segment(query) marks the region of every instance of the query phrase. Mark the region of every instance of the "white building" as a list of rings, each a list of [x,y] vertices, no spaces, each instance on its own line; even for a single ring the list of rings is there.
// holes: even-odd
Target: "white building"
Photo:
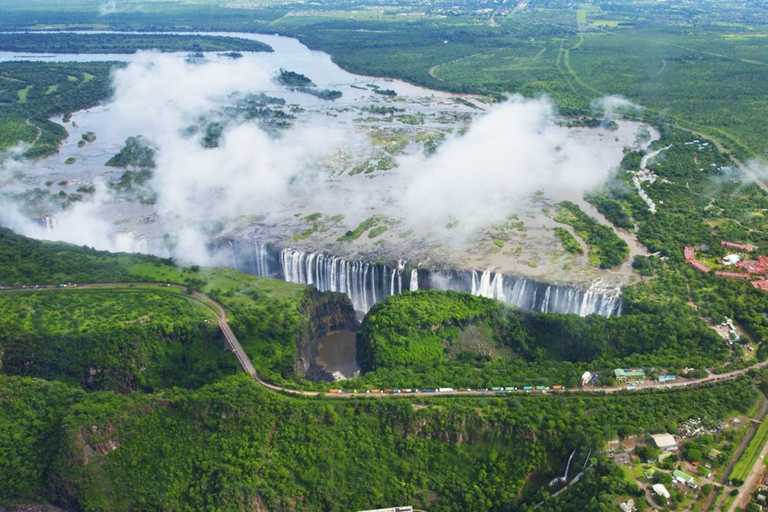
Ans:
[[[652,487],[653,492],[658,496],[668,499],[670,498],[670,494],[669,492],[663,484],[654,484]]]
[[[673,436],[665,433],[666,434],[659,434],[651,435],[655,445],[659,448],[666,451],[675,451],[679,448]]]

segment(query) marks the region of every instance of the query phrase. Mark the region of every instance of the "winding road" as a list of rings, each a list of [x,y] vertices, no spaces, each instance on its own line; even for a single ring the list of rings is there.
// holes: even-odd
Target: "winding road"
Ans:
[[[383,397],[406,396],[443,396],[447,395],[478,396],[497,395],[499,391],[487,390],[458,390],[425,392],[416,390],[412,392],[391,393],[347,392],[328,393],[315,391],[300,390],[274,385],[261,379],[247,354],[229,325],[229,320],[225,309],[222,304],[201,292],[193,291],[187,295],[174,294],[188,300],[193,300],[213,313],[217,318],[219,328],[223,334],[228,347],[235,355],[242,369],[252,377],[259,385],[274,391],[303,396],[312,396],[325,395],[329,397],[347,398],[365,396]],[[653,389],[668,389],[693,387],[737,378],[746,374],[751,370],[768,366],[768,359],[742,369],[720,374],[711,374],[704,378],[664,384],[651,384],[635,388],[631,387],[582,388],[562,390],[546,390],[546,393],[604,393],[609,394],[621,391],[631,391]],[[121,283],[96,283],[57,285],[21,285],[0,287],[0,292],[36,292],[58,290],[83,290],[103,288],[110,289],[134,289],[138,287],[152,287],[161,291],[169,288],[188,293],[187,287],[183,285],[158,282],[125,282]],[[520,389],[504,393],[528,393],[529,391]]]

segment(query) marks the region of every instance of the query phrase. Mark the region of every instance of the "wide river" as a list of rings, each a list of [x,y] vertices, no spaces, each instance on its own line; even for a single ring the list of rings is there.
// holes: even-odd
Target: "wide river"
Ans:
[[[59,193],[73,194],[93,184],[97,191],[65,211],[43,208],[25,214],[30,218],[48,218],[47,222],[24,222],[22,215],[0,213],[0,222],[31,236],[69,241],[105,249],[170,254],[205,263],[204,249],[213,237],[244,237],[351,257],[376,258],[393,265],[400,258],[480,270],[492,269],[549,281],[586,283],[607,278],[614,286],[629,279],[629,268],[609,274],[590,267],[585,257],[562,255],[552,234],[554,201],[566,198],[576,201],[598,219],[606,221],[582,199],[582,181],[598,183],[620,161],[625,148],[645,146],[638,138],[639,124],[620,121],[618,130],[559,127],[545,100],[520,100],[511,105],[491,106],[485,99],[425,89],[397,80],[354,75],[338,67],[326,53],[309,50],[296,39],[264,34],[210,32],[197,35],[237,37],[267,43],[275,52],[243,52],[243,59],[229,59],[210,52],[198,63],[187,62],[187,53],[85,54],[39,54],[0,52],[0,61],[90,62],[97,61],[127,61],[128,67],[115,72],[115,96],[100,106],[74,113],[66,127],[70,134],[56,155],[34,162],[6,162],[0,189],[3,196],[41,190],[55,198]],[[144,135],[158,148],[157,168],[145,191],[133,195],[115,192],[114,186],[126,170],[103,165],[122,148],[128,136]],[[281,137],[267,139],[256,127],[256,121],[227,118],[240,99],[261,94],[285,100],[281,110],[295,117]],[[342,97],[332,102],[283,87],[273,79],[281,68],[307,75],[319,88],[341,91]],[[220,148],[202,149],[198,139],[183,134],[218,121],[226,126]],[[382,218],[379,232],[342,244],[336,239],[374,214]],[[422,157],[428,140],[441,142],[435,158]],[[96,134],[96,141],[83,145],[81,138],[87,131]],[[512,227],[492,228],[490,224],[507,219]],[[625,234],[634,254],[644,251]],[[376,90],[393,90],[395,98],[378,94]],[[467,232],[452,229],[456,219]],[[432,178],[419,181],[419,172]]]

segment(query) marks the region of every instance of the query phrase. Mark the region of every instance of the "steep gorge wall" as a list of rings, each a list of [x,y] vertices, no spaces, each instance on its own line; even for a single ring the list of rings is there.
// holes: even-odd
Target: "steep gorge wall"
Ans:
[[[305,375],[309,378],[317,377],[312,370],[318,350],[318,342],[330,332],[341,330],[356,330],[358,326],[355,310],[349,298],[342,293],[330,292],[319,292],[315,289],[310,289],[302,304],[302,309],[309,321],[303,334],[296,342],[296,357],[294,363],[294,373],[301,375]]]

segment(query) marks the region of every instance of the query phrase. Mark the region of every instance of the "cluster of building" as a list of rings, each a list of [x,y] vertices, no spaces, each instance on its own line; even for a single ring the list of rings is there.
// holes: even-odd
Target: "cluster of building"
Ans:
[[[725,266],[731,266],[743,271],[741,272],[727,271],[719,270],[714,272],[716,276],[729,279],[733,279],[748,280],[754,288],[768,292],[768,281],[765,276],[768,275],[768,257],[760,255],[754,260],[744,260],[737,254],[729,254],[720,262]],[[696,259],[694,247],[687,245],[684,249],[684,255],[685,261],[698,271],[704,273],[708,273],[712,270],[701,262]],[[737,243],[726,241],[721,241],[721,246],[745,252],[752,252],[758,248],[754,245]]]

